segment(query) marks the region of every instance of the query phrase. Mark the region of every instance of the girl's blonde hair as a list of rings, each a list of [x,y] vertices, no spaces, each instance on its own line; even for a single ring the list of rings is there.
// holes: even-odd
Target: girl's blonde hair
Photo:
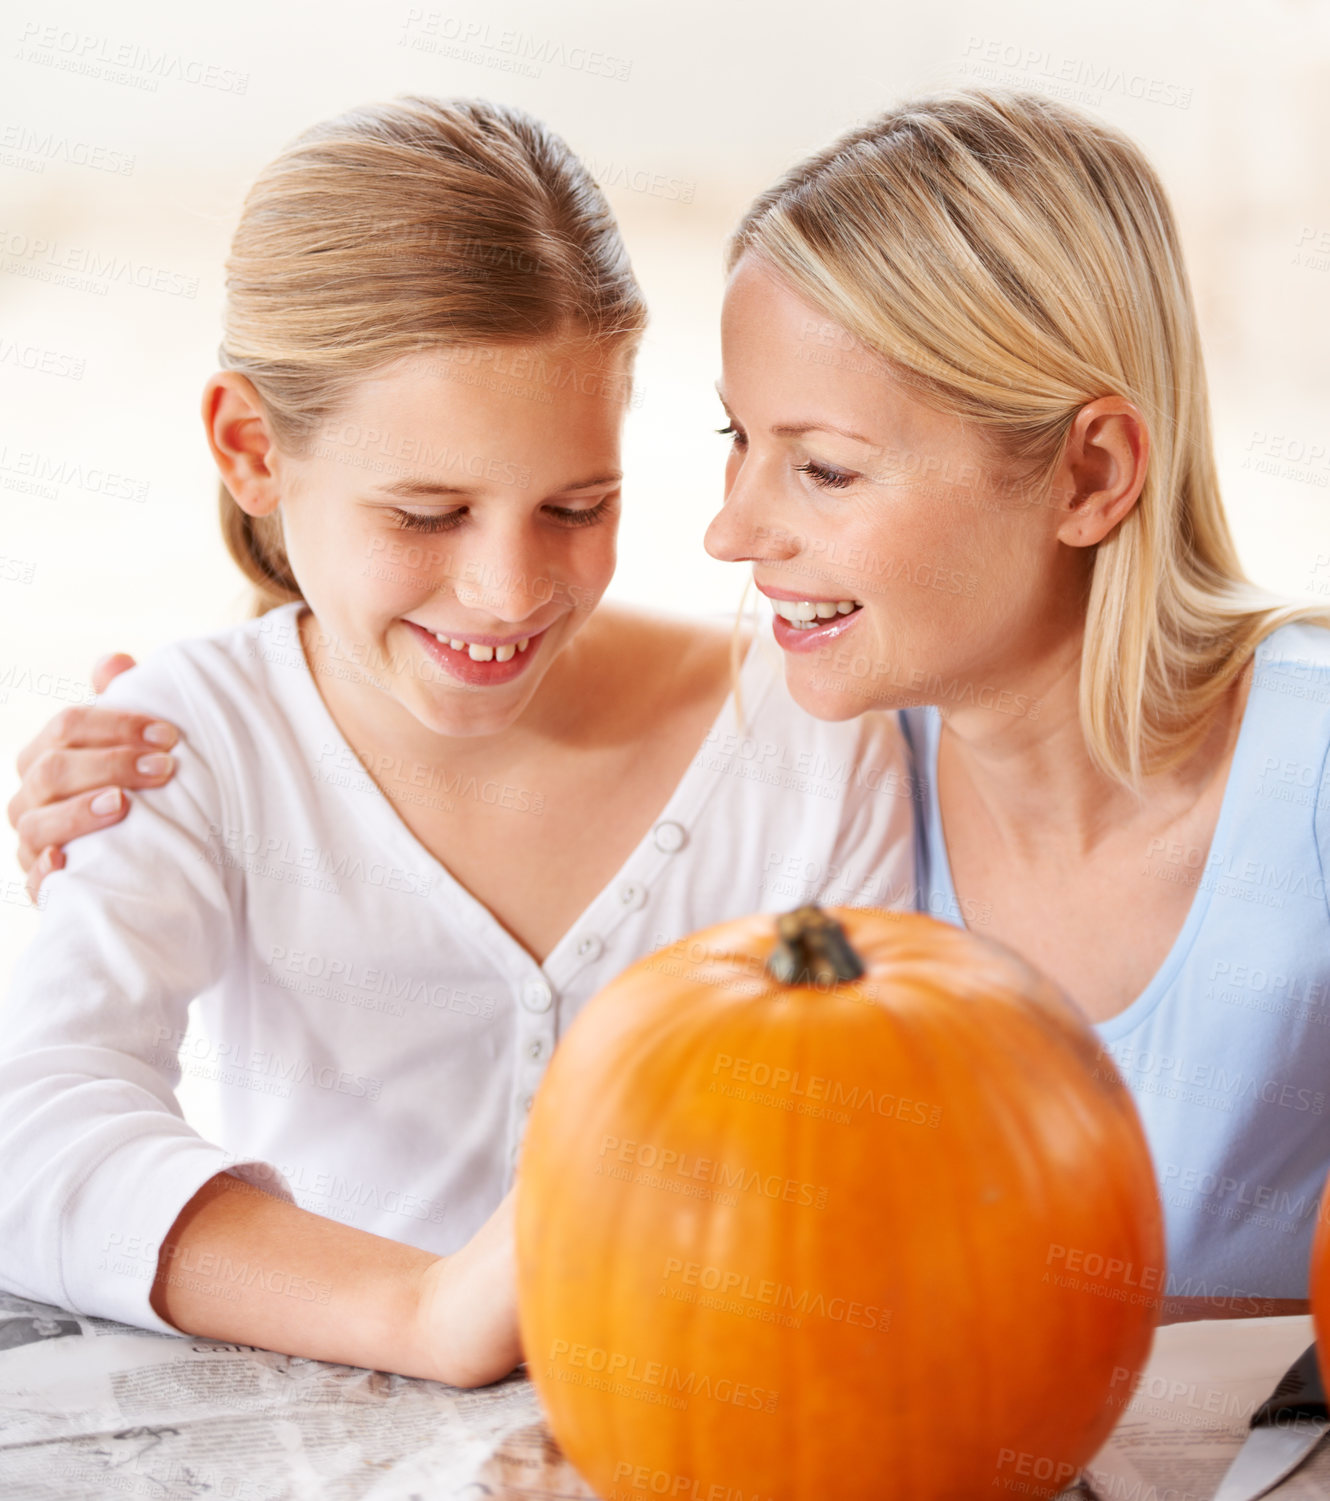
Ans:
[[[646,324],[646,308],[612,213],[588,171],[560,138],[518,108],[481,101],[404,95],[391,102],[363,105],[307,129],[261,172],[245,199],[226,265],[226,308],[219,362],[253,382],[279,445],[298,452],[349,396],[354,386],[377,368],[414,351],[471,345],[530,344],[571,332],[633,350]],[[255,587],[255,614],[302,597],[284,551],[279,514],[253,519],[220,486],[220,518],[228,550]]]
[[[790,287],[880,356],[921,401],[978,425],[1032,499],[1043,500],[1077,409],[1098,395],[1117,394],[1137,404],[1149,427],[1151,450],[1143,491],[1129,515],[1095,548],[1085,621],[1078,713],[1090,752],[1102,769],[1129,787],[1193,753],[1224,696],[1264,635],[1291,619],[1328,619],[1323,607],[1281,599],[1250,584],[1239,563],[1221,502],[1197,320],[1174,219],[1163,187],[1139,148],[1116,128],[1035,92],[969,87],[910,101],[844,136],[793,169],[754,202],[729,242],[728,267],[754,254]]]

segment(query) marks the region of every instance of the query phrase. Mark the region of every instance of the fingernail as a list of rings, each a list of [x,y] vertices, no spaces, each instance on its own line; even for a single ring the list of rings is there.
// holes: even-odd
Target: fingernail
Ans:
[[[121,790],[117,788],[111,788],[98,793],[89,803],[90,811],[95,815],[103,815],[117,812],[121,805]]]
[[[168,755],[157,753],[141,755],[136,762],[136,769],[140,775],[153,777],[163,775],[170,771],[172,766],[172,758]]]
[[[149,723],[142,732],[142,737],[146,743],[166,747],[172,745],[176,737],[176,732],[170,724],[158,721]]]

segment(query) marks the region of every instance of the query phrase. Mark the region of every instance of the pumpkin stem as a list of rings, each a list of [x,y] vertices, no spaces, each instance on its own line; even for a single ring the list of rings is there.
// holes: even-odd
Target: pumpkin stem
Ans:
[[[775,979],[786,985],[834,984],[859,978],[865,973],[863,964],[851,946],[841,924],[815,904],[806,904],[777,918],[778,943],[767,960],[766,969]]]

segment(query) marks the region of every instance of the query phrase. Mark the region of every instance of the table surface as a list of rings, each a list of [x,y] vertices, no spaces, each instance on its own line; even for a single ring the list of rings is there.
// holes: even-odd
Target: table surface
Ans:
[[[28,1501],[100,1501],[107,1497],[225,1497],[229,1501],[521,1501],[593,1501],[593,1494],[560,1453],[542,1419],[535,1390],[523,1371],[476,1391],[192,1338],[138,1330],[0,1293],[0,1496]],[[1187,1487],[1172,1494],[1208,1499],[1245,1433],[1245,1417],[1311,1337],[1305,1301],[1172,1299],[1146,1371],[1100,1460],[1119,1469],[1094,1469],[1060,1501],[1117,1501],[1145,1476],[1143,1495],[1169,1495],[1170,1476],[1185,1475]],[[1330,1445],[1321,1457],[1270,1495],[1281,1501],[1330,1495]],[[1218,1390],[1225,1416],[1213,1420],[1195,1392]],[[1122,1487],[1121,1474],[1139,1477]]]
[[[1311,1314],[1310,1301],[1302,1299],[1227,1298],[1223,1299],[1189,1298],[1168,1298],[1163,1301],[1158,1325],[1162,1327],[1175,1323],[1201,1320],[1261,1317],[1282,1317]]]

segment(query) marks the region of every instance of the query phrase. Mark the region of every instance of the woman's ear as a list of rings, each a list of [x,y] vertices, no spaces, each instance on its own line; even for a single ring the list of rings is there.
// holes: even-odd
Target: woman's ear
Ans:
[[[202,413],[206,435],[224,485],[242,510],[255,517],[270,514],[279,504],[280,494],[273,462],[277,456],[268,419],[253,384],[243,375],[234,371],[220,371],[210,377],[203,392]]]
[[[1069,546],[1086,547],[1099,543],[1129,514],[1143,488],[1150,449],[1148,428],[1137,406],[1123,398],[1108,395],[1086,403],[1078,412],[1069,430],[1053,491],[1062,497],[1060,508],[1064,513],[1057,529],[1058,540]]]

